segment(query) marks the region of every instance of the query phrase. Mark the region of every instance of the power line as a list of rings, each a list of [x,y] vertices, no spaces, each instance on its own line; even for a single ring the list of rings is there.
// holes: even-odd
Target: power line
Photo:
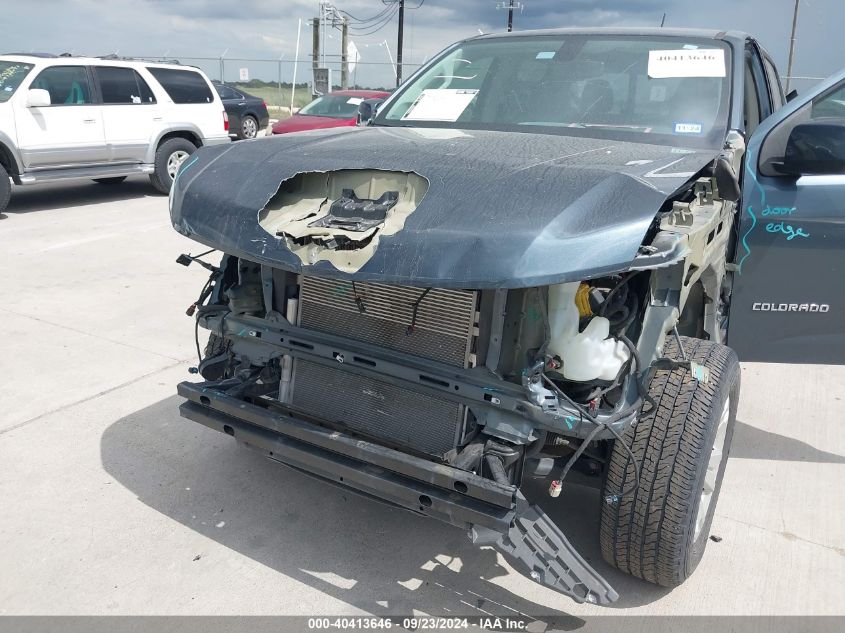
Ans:
[[[365,36],[373,34],[379,31],[389,24],[398,11],[399,10],[397,6],[393,6],[388,9],[389,13],[378,23],[373,25],[369,25],[364,27],[358,27],[350,26],[350,30],[354,32],[358,36]]]
[[[347,16],[352,19],[355,23],[362,24],[366,24],[375,22],[382,18],[386,14],[393,8],[390,5],[385,8],[377,14],[368,18],[359,18],[346,11],[340,10],[340,14],[341,13]]]
[[[402,80],[403,47],[404,33],[404,18],[406,8],[410,10],[415,10],[421,8],[424,4],[426,0],[420,0],[416,6],[406,7],[405,0],[382,0],[383,5],[398,5],[398,32],[396,72],[396,83],[397,87],[401,84]],[[392,13],[391,18],[396,14]]]

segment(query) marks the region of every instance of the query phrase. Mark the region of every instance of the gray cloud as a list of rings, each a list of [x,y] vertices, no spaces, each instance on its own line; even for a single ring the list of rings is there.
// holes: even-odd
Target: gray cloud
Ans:
[[[282,4],[258,0],[120,0],[32,0],[6,3],[2,13],[4,49],[101,54],[112,52],[136,56],[167,55],[196,63],[215,76],[219,66],[216,62],[192,59],[199,57],[215,58],[228,48],[227,58],[256,58],[276,60],[283,55],[283,79],[291,78],[298,19],[308,20],[317,13],[317,0],[287,0]],[[574,26],[657,25],[665,11],[668,26],[679,26],[745,30],[757,36],[785,72],[788,39],[793,0],[706,0],[523,0],[525,8],[515,16],[516,29]],[[455,40],[505,28],[506,12],[496,10],[496,0],[426,0],[420,9],[407,11],[405,58],[411,62],[422,62]],[[795,73],[821,77],[838,69],[845,60],[845,40],[839,31],[845,20],[845,4],[840,0],[802,0]],[[365,35],[375,22],[353,30],[353,38],[368,66],[362,65],[357,74],[360,82],[388,85],[392,71],[384,41],[395,56],[396,23],[395,18],[377,32]],[[378,0],[335,0],[338,7],[360,18],[376,16],[386,7]],[[248,63],[252,75],[270,79],[278,75],[278,62]],[[310,54],[310,28],[303,24],[300,57],[306,62],[298,77],[304,77]],[[326,48],[330,55],[339,54],[340,33],[330,30]],[[226,64],[227,78],[242,64],[233,60]],[[412,7],[417,0],[407,0]]]

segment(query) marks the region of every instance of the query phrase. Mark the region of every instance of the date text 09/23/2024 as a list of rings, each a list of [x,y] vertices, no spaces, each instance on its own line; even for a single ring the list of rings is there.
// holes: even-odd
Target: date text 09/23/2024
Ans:
[[[440,631],[445,630],[466,630],[477,627],[488,631],[525,631],[530,620],[526,618],[514,617],[483,616],[463,617],[422,616],[392,616],[382,617],[376,616],[318,617],[308,618],[308,630],[349,630],[353,631],[364,630],[388,630],[392,629],[413,631],[424,630]]]

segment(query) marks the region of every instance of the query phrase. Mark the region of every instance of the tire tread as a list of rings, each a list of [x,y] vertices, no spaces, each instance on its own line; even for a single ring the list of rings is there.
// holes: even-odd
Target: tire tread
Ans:
[[[687,358],[707,367],[711,374],[707,384],[697,382],[685,368],[656,371],[649,386],[649,393],[658,405],[641,415],[636,425],[626,429],[623,438],[641,464],[640,485],[632,494],[623,496],[615,505],[603,505],[600,532],[602,555],[611,564],[625,572],[663,586],[677,586],[690,574],[695,565],[689,563],[688,548],[690,515],[700,494],[695,488],[701,462],[707,450],[712,407],[717,405],[725,382],[734,380],[733,372],[738,372],[737,356],[730,348],[708,341],[681,337]],[[636,476],[629,456],[622,446],[614,446],[608,468],[603,496],[620,493],[633,485]],[[675,338],[668,338],[663,353],[670,358],[681,359],[680,349]]]

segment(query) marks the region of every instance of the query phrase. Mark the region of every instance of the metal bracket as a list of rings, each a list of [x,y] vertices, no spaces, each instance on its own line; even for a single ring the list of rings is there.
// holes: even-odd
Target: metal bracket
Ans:
[[[572,598],[580,603],[585,602],[601,605],[609,604],[618,600],[618,594],[607,581],[584,560],[553,521],[537,505],[530,505],[522,512],[518,512],[507,534],[502,535],[487,528],[473,526],[469,533],[470,540],[477,545],[491,545],[511,559],[532,579]],[[517,501],[527,505],[527,500],[518,492]]]

